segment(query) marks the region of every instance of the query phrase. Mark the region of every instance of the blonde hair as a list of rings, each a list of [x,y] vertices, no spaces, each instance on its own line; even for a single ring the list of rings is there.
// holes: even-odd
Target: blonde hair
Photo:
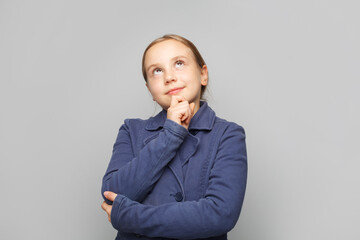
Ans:
[[[168,40],[175,40],[182,43],[190,49],[194,55],[196,61],[201,69],[202,69],[205,64],[206,66],[206,64],[200,53],[194,44],[189,40],[181,36],[173,34],[167,34],[160,37],[158,38],[153,41],[148,45],[143,54],[142,61],[142,71],[144,79],[147,83],[147,75],[145,67],[145,57],[148,50],[153,46],[158,43]],[[206,86],[201,86],[201,99],[206,89]]]

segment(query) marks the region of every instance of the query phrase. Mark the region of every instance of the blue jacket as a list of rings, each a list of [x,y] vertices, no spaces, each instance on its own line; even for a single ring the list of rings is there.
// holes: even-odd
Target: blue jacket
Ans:
[[[201,107],[191,120],[188,130],[173,121],[168,119],[165,110],[147,120],[135,119],[127,119],[120,129],[114,146],[112,156],[102,184],[102,194],[106,191],[112,191],[118,194],[113,203],[104,198],[109,204],[113,204],[111,216],[111,221],[114,228],[118,230],[117,239],[214,239],[219,240],[227,239],[227,234],[235,225],[239,216],[245,193],[247,174],[247,160],[244,131],[242,127],[234,123],[216,117],[215,112],[204,102],[200,102]]]

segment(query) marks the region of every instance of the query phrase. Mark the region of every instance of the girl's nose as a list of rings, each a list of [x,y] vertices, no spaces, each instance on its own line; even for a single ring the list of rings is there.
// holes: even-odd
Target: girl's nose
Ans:
[[[176,81],[176,78],[174,74],[172,73],[174,72],[168,72],[165,77],[165,83],[168,84],[173,81]]]

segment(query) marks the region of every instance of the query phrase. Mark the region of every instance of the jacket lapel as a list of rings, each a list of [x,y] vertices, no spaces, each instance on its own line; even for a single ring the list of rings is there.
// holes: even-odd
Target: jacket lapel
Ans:
[[[182,167],[190,158],[196,151],[198,147],[199,143],[199,139],[196,137],[190,134],[188,134],[186,138],[180,147],[174,159],[170,162],[169,167],[178,180],[180,185],[183,186],[184,178]]]

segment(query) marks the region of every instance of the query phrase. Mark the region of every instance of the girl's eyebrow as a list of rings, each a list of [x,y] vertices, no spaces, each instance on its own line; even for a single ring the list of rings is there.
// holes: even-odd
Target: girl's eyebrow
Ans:
[[[181,58],[185,58],[186,60],[187,57],[182,55],[178,55],[180,56],[177,56],[171,59],[171,60],[175,60]]]
[[[180,56],[176,56],[171,59],[171,61],[177,60],[178,59],[183,58],[187,59],[187,57],[182,55],[178,55]],[[155,64],[151,64],[147,69],[148,72],[152,67],[155,67],[160,65],[162,64],[156,63]]]

